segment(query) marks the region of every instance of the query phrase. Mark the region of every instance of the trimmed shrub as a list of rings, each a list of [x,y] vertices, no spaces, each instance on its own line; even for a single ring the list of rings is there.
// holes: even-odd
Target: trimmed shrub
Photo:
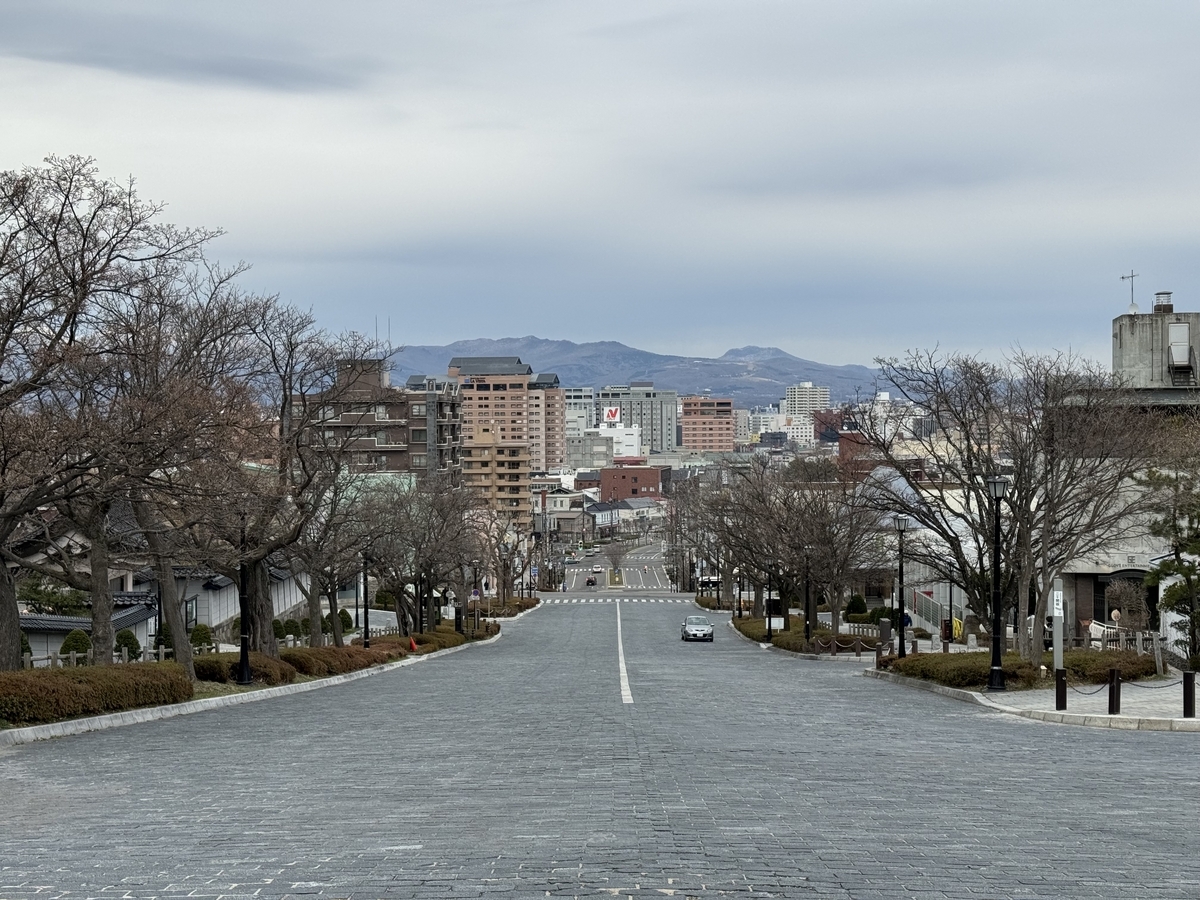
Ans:
[[[192,685],[181,667],[173,663],[157,663],[63,669],[34,669],[0,673],[0,719],[14,726],[31,725],[148,706],[184,702],[192,698]]]
[[[322,617],[322,634],[332,634],[332,626],[330,616],[331,615],[327,614]]]
[[[358,647],[289,648],[281,653],[282,660],[293,666],[299,673],[309,676],[325,676],[346,673],[385,663],[397,658],[398,654],[383,647],[365,649]]]
[[[154,643],[154,648],[157,649],[161,647],[171,648],[173,646],[169,627],[164,617],[161,630],[156,633]]]
[[[981,688],[987,685],[992,657],[988,651],[967,653],[940,653],[909,655],[904,660],[893,656],[885,658],[884,668],[889,668],[898,674],[930,681],[950,687],[968,689]],[[1007,683],[1014,687],[1028,687],[1040,682],[1038,669],[1015,653],[1008,653],[1002,657],[1002,667]]]
[[[22,656],[33,653],[27,636],[24,631],[20,631],[20,636],[21,652]]]
[[[284,622],[285,636],[299,637],[308,633],[306,629],[302,629],[301,622],[293,618],[289,618]]]
[[[271,686],[294,682],[297,673],[295,668],[287,663],[257,652],[250,652],[251,677],[254,682]],[[221,653],[195,657],[193,662],[198,680],[213,681],[220,683],[235,681],[239,658],[239,653]]]
[[[926,640],[931,638],[931,633],[926,629],[918,627],[915,627],[908,629],[911,633],[912,637],[919,639]]]
[[[848,616],[852,614],[859,615],[868,613],[868,611],[865,599],[860,594],[853,594],[845,607],[845,614]]]
[[[86,657],[87,652],[91,649],[91,643],[87,634],[82,629],[75,629],[68,633],[61,646],[58,652],[60,656],[67,656],[73,651],[82,656]]]
[[[1080,682],[1098,684],[1107,682],[1110,668],[1119,668],[1123,682],[1156,676],[1156,669],[1153,655],[1140,656],[1134,651],[1127,650],[1123,651],[1117,650],[1100,651],[1079,649],[1064,652],[1064,667],[1068,673],[1068,678]],[[1052,654],[1047,654],[1047,668],[1052,667]]]
[[[848,623],[857,624],[877,624],[877,620],[873,619],[871,612],[865,612],[859,613],[855,612],[851,612],[844,615],[844,621]]]
[[[395,635],[372,636],[370,650],[381,649],[397,658],[404,658],[410,651],[409,636]],[[351,642],[350,647],[362,649],[362,637],[356,637]]]
[[[204,646],[214,644],[211,631],[208,625],[201,623],[193,627],[189,637],[189,643],[194,647]]]
[[[766,622],[764,618],[754,618],[748,617],[738,618],[735,616],[732,620],[736,629],[749,638],[755,641],[762,642],[766,642]]]
[[[339,619],[343,633],[353,628],[353,619],[347,610],[343,608],[338,612]]]
[[[898,611],[884,606],[880,606],[869,611],[867,622],[871,624],[878,624],[881,619],[888,618],[892,621],[893,628],[896,624],[895,616]]]
[[[301,636],[309,636],[311,633],[311,625],[308,617],[306,616],[299,621],[300,632]]]
[[[276,618],[272,622],[272,629],[276,640],[283,640],[287,635],[284,624],[280,619]]]
[[[130,629],[126,628],[118,631],[115,637],[115,649],[118,653],[123,647],[126,649],[128,658],[135,661],[141,655],[142,649],[140,644],[134,632]]]

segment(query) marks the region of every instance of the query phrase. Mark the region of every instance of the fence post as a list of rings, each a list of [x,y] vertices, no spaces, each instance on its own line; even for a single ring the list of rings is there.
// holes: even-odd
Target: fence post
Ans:
[[[160,664],[164,661],[165,657],[165,647],[160,645],[157,649],[157,660]]]
[[[855,652],[856,658],[861,658],[862,646],[862,640],[861,636],[855,636]]]
[[[875,668],[880,670],[882,659],[882,649],[883,645],[881,641],[876,644],[875,651]]]
[[[1066,669],[1055,669],[1055,699],[1057,711],[1065,711],[1067,708],[1067,694]]]
[[[69,654],[70,667],[72,668],[76,667],[77,663],[77,651],[73,650]]]
[[[918,655],[918,640],[913,637],[911,651],[912,655]]]
[[[1120,697],[1120,688],[1121,684],[1120,673],[1120,669],[1116,668],[1110,668],[1109,673],[1109,690],[1108,715],[1119,715],[1121,702]]]
[[[121,653],[121,663],[128,663],[128,647],[123,645],[120,649]]]
[[[948,654],[950,651],[950,641],[943,639],[942,644],[942,650],[943,654]]]
[[[1151,632],[1153,654],[1154,654],[1157,675],[1161,676],[1165,674],[1161,645],[1160,635],[1156,632]]]
[[[28,652],[23,655],[23,668],[33,668],[32,652]]]
[[[61,662],[58,651],[53,651],[50,656],[50,668],[53,669],[61,666]]]
[[[1185,671],[1183,674],[1183,718],[1195,718],[1195,671]]]
[[[831,650],[831,655],[836,657],[837,653],[837,634],[833,633],[830,638]]]

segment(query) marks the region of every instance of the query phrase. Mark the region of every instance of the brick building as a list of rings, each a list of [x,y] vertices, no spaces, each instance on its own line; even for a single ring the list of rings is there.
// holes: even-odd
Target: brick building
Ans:
[[[664,493],[664,466],[622,466],[600,469],[600,499],[605,502],[613,503],[634,498],[660,499]]]

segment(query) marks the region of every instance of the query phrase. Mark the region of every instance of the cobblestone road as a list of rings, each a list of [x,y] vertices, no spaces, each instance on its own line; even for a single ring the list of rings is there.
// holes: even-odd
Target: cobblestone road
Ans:
[[[1198,898],[1200,879],[1195,830],[1200,806],[1196,735],[1090,730],[1029,722],[858,676],[855,667],[815,663],[763,651],[718,626],[715,644],[682,644],[678,628],[688,606],[662,603],[549,604],[508,627],[500,642],[342,686],[270,701],[0,751],[0,897],[545,897],[596,896],[911,898]],[[615,642],[620,610],[632,705],[621,701]]]

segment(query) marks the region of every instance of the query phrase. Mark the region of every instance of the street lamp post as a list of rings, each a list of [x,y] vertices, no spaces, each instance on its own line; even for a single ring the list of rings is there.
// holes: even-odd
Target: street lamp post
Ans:
[[[993,515],[992,603],[992,643],[991,666],[989,676],[988,690],[996,692],[1006,691],[1005,678],[1002,667],[1002,656],[1003,646],[1000,573],[1001,559],[1000,502],[1005,496],[1009,481],[1001,475],[993,475],[986,479]]]
[[[905,640],[906,636],[905,629],[904,580],[904,535],[909,525],[909,517],[905,515],[897,515],[894,519],[895,528],[898,534],[898,568],[897,591],[899,604],[898,611],[899,658],[904,659],[906,655]]]
[[[363,645],[364,649],[368,649],[370,645],[369,614],[369,558],[365,552],[363,558],[362,581],[363,607]]]
[[[806,645],[812,642],[812,615],[810,565],[810,551],[808,547],[805,547],[804,559],[805,569],[805,639]]]

